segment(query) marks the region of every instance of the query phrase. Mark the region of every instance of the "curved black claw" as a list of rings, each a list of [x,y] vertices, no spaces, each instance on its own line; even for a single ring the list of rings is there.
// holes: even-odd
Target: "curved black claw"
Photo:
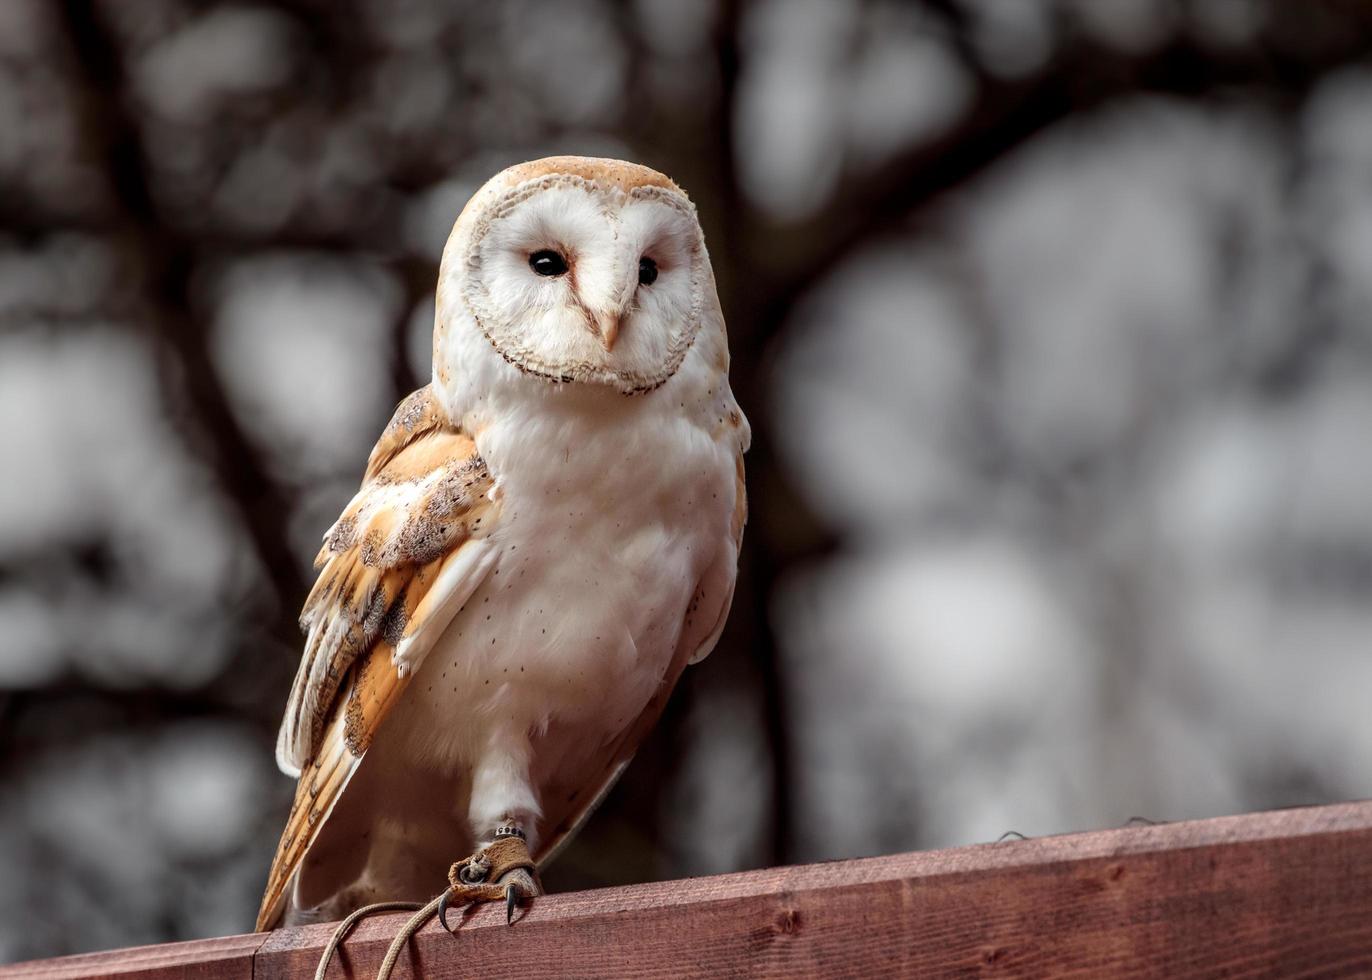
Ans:
[[[441,896],[437,912],[437,917],[444,928],[451,933],[455,932],[447,922],[446,917],[449,907],[450,889],[445,889]]]
[[[513,915],[518,901],[518,897],[516,889],[513,883],[506,885],[507,925],[512,924]]]

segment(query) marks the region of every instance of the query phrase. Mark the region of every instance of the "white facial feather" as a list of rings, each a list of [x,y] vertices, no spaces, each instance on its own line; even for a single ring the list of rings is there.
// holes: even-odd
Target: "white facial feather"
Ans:
[[[445,256],[439,315],[440,329],[462,329],[454,320],[469,316],[490,344],[509,364],[546,382],[579,382],[611,387],[625,394],[638,394],[661,385],[675,373],[698,332],[709,279],[708,261],[693,207],[683,194],[660,186],[639,186],[627,191],[569,174],[551,174],[514,186],[467,222],[471,231],[454,235]],[[529,265],[532,256],[547,250],[565,258],[567,272],[553,276],[540,275]],[[656,279],[640,283],[640,262],[646,258],[656,267]],[[607,345],[606,323],[618,331]]]

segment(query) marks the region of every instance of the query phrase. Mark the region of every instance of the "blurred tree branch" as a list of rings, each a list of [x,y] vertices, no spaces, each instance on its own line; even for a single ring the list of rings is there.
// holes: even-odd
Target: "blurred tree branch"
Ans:
[[[1298,22],[1305,14],[1279,4],[1276,18],[1253,44],[1235,48],[1217,47],[1177,33],[1158,49],[1132,55],[1079,35],[1069,38],[1062,49],[1040,69],[1022,80],[982,77],[974,107],[940,137],[906,146],[874,169],[850,175],[820,210],[802,222],[779,224],[753,215],[747,223],[754,234],[745,244],[760,286],[747,294],[760,317],[740,326],[775,337],[797,297],[859,247],[911,221],[914,213],[940,202],[944,194],[963,186],[1017,149],[1064,119],[1095,111],[1123,98],[1146,94],[1206,97],[1247,87],[1281,95],[1290,104],[1297,103],[1317,80],[1341,66],[1366,59],[1372,51],[1372,8],[1348,3],[1313,4],[1349,21],[1338,29],[1311,31]]]
[[[187,445],[209,465],[229,501],[238,508],[276,596],[290,599],[303,595],[306,585],[290,547],[287,531],[289,500],[269,475],[261,455],[240,426],[210,354],[207,328],[197,317],[191,301],[191,281],[198,254],[198,243],[179,234],[159,213],[138,123],[130,114],[125,97],[125,77],[121,52],[92,0],[63,0],[60,7],[74,62],[84,83],[81,93],[84,128],[109,177],[114,207],[111,232],[131,257],[131,266],[142,274],[146,292],[141,321],[169,362],[163,373],[174,409],[183,397],[191,417],[180,419]],[[296,631],[293,605],[280,610],[273,634],[294,644]],[[288,672],[260,652],[254,670]]]

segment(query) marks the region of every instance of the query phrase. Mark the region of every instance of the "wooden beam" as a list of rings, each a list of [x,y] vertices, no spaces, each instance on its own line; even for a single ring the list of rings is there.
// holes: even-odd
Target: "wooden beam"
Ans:
[[[203,978],[207,980],[249,980],[253,975],[253,957],[267,937],[261,934],[245,935],[139,947],[0,966],[0,976],[45,979],[103,977]]]
[[[432,922],[413,941],[398,970],[435,978],[467,976],[559,977],[806,976],[993,974],[1220,976],[1372,974],[1372,801],[776,869],[544,897],[507,928],[502,909],[482,908],[468,914],[454,937]],[[321,925],[255,935],[71,957],[0,968],[5,980],[94,976],[309,977],[332,927]],[[380,916],[359,926],[332,967],[331,976],[371,977],[406,914]]]

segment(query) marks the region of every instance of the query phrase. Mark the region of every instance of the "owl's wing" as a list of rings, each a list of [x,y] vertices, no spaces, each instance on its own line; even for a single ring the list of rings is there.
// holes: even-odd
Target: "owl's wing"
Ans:
[[[736,493],[728,540],[697,585],[672,662],[660,685],[641,714],[615,737],[602,755],[606,763],[585,785],[576,787],[567,810],[542,837],[536,858],[541,868],[553,860],[605,798],[628,766],[642,741],[657,722],[683,669],[705,658],[718,642],[728,616],[737,577],[738,558],[747,517],[747,507],[743,451],[746,447],[746,437],[736,457]]]
[[[427,386],[402,402],[370,458],[361,489],[328,533],[315,563],[320,575],[303,608],[301,624],[308,638],[277,743],[277,760],[283,771],[300,777],[295,799],[272,866],[257,923],[259,929],[270,927],[279,917],[291,879],[381,725],[431,645],[490,570],[495,553],[484,537],[494,517],[493,481],[471,438],[447,422]]]
[[[713,583],[708,578],[701,585],[697,603],[697,613],[709,614],[713,608],[715,615],[708,633],[696,642],[687,662],[690,666],[701,661],[713,650],[721,635],[731,606],[737,577],[738,560],[747,519],[747,503],[743,449],[736,455],[736,494],[730,529],[730,535],[733,547],[722,568],[715,574]]]

